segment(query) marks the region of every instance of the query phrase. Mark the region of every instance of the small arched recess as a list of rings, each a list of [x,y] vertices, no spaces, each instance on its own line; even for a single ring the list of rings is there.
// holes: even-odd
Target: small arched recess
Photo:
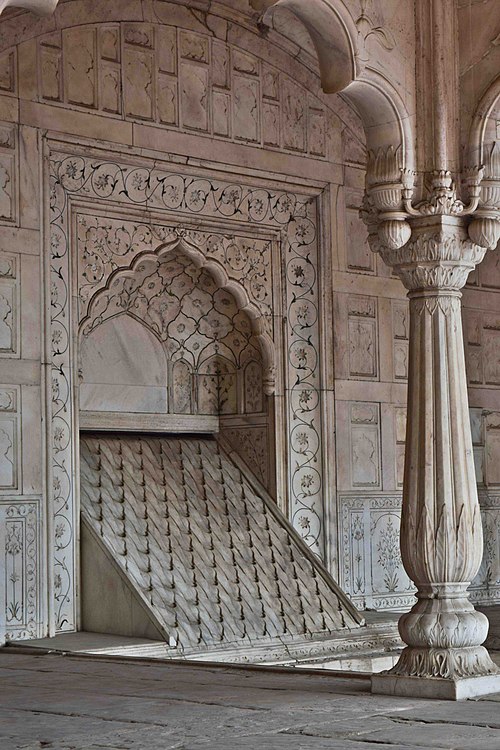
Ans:
[[[160,430],[164,432],[219,432],[226,435],[235,449],[263,483],[274,493],[275,486],[272,457],[274,368],[272,342],[266,322],[239,283],[229,279],[221,264],[208,260],[194,245],[181,239],[137,256],[129,267],[113,271],[103,288],[92,297],[79,329],[80,416],[82,425],[94,429]]]

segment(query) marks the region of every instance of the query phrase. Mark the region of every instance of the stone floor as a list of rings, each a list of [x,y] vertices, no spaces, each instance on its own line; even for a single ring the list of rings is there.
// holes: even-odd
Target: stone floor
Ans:
[[[369,676],[320,673],[264,667],[242,667],[130,659],[122,657],[20,653],[8,648],[0,651],[0,750],[174,750],[386,750],[428,748],[447,750],[500,750],[500,694],[482,700],[457,703],[371,696]]]

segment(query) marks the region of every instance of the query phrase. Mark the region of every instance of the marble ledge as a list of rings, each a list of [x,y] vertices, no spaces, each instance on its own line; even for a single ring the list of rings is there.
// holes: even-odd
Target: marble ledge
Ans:
[[[286,182],[288,177],[296,179],[300,175],[300,184],[310,183],[312,187],[320,188],[327,184],[342,184],[344,178],[342,165],[278,150],[274,151],[242,143],[234,143],[216,138],[183,133],[156,125],[148,125],[81,111],[58,105],[43,104],[22,100],[20,104],[19,120],[21,124],[44,129],[54,133],[71,133],[73,137],[110,141],[119,146],[133,146],[141,150],[142,155],[162,153],[189,154],[190,163],[200,161],[221,162],[221,169],[228,172],[265,172],[279,175],[280,182]]]
[[[2,359],[0,362],[1,383],[9,384],[14,383],[18,385],[40,385],[41,381],[42,363],[38,360]]]
[[[189,154],[191,160],[196,159],[215,162],[219,158],[223,164],[223,169],[232,172],[237,168],[239,173],[243,170],[262,171],[276,174],[282,182],[287,175],[296,179],[299,174],[301,182],[309,181],[318,186],[328,183],[343,184],[343,167],[339,164],[314,159],[309,156],[300,156],[277,150],[265,149],[243,143],[234,143],[220,139],[178,132],[157,126],[133,123],[133,144],[137,147],[156,151]]]
[[[407,386],[406,382],[397,383],[391,382],[381,382],[378,380],[367,380],[363,382],[363,400],[370,401],[376,401],[382,404],[391,404],[397,406],[406,406],[407,402]],[[346,380],[336,379],[335,384],[336,401],[360,401],[360,396],[359,385],[360,381],[354,380]]]
[[[500,674],[466,678],[456,680],[433,677],[426,678],[379,673],[371,676],[371,690],[372,694],[386,695],[403,697],[445,700],[465,700],[500,693]]]
[[[362,294],[376,295],[380,297],[388,297],[395,299],[406,300],[407,296],[407,292],[398,278],[392,277],[384,277],[378,276],[374,273],[367,273],[363,275],[357,271],[333,271],[333,286],[335,293]]]
[[[488,387],[471,385],[469,383],[468,390],[469,408],[478,408],[496,411],[500,411],[500,387],[491,385],[486,386]]]
[[[70,133],[75,136],[112,142],[118,144],[129,146],[133,145],[132,128],[132,123],[110,117],[101,116],[95,113],[83,112],[59,106],[20,101],[20,120],[22,124],[57,132]]]

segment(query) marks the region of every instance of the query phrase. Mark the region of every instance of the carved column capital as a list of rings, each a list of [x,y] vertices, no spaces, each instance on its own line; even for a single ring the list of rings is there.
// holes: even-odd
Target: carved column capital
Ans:
[[[393,268],[409,291],[413,292],[421,290],[437,290],[458,291],[465,285],[468,275],[484,257],[486,249],[476,244],[470,239],[465,222],[459,218],[440,215],[414,218],[410,221],[411,231],[410,239],[403,247],[395,248],[384,246],[378,232],[379,246],[371,248],[379,252],[385,263]]]

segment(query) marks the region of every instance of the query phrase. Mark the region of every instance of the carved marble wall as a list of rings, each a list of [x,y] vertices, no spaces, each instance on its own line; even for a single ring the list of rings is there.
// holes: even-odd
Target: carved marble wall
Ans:
[[[326,114],[324,104],[298,82],[258,57],[212,35],[155,23],[124,23],[95,26],[80,26],[43,36],[38,39],[37,60],[40,72],[37,94],[40,100],[69,105],[129,118],[203,135],[306,153],[322,158],[326,157]]]
[[[407,303],[400,283],[368,249],[365,230],[357,215],[363,192],[366,151],[359,117],[341,97],[322,94],[313,48],[281,34],[278,16],[275,29],[264,35],[251,17],[225,4],[212,4],[211,12],[193,13],[181,2],[97,3],[62,3],[57,19],[5,18],[0,31],[0,557],[7,573],[0,586],[8,638],[78,628],[78,481],[76,436],[78,432],[78,327],[85,317],[97,336],[116,323],[89,318],[89,301],[104,302],[106,282],[131,266],[138,255],[183,240],[205,260],[219,287],[227,289],[256,326],[264,359],[265,388],[274,395],[273,414],[243,425],[238,415],[226,414],[224,429],[266,485],[276,473],[276,497],[311,548],[321,556],[358,603],[381,607],[405,605],[412,597],[396,551],[403,460],[408,337]],[[494,273],[486,270],[466,292],[466,315],[476,316],[468,342],[472,407],[483,415],[474,448],[484,473],[483,508],[493,546],[477,590],[496,596],[497,430],[495,424],[497,381]],[[380,23],[364,28],[366,48],[380,44]],[[248,387],[245,409],[260,408],[258,388]],[[272,468],[265,440],[274,440],[277,459]],[[397,43],[392,57],[403,70],[405,54]],[[396,18],[406,13],[400,2]]]
[[[88,357],[78,360],[80,323],[87,339],[106,347],[111,328],[115,345],[120,339],[118,318],[105,320],[114,293],[142,309],[152,290],[143,295],[123,277],[123,289],[106,288],[143,253],[152,253],[175,242],[194,248],[196,268],[206,267],[224,298],[211,291],[214,319],[224,328],[229,296],[242,312],[237,326],[232,315],[233,354],[238,350],[240,372],[214,375],[228,385],[221,427],[263,483],[271,489],[312,549],[322,556],[328,540],[327,510],[333,486],[323,462],[331,409],[326,406],[328,367],[320,357],[320,337],[326,313],[318,271],[319,254],[330,257],[323,238],[345,151],[352,164],[364,160],[360,120],[339,97],[329,100],[321,91],[314,58],[294,59],[293,44],[275,31],[269,42],[247,18],[241,25],[237,13],[205,16],[206,24],[179,3],[160,2],[136,16],[131,8],[65,4],[57,32],[52,20],[6,19],[0,39],[0,406],[0,556],[6,572],[0,583],[0,638],[28,637],[78,628],[78,493],[77,446],[80,376],[83,405],[99,410]],[[179,353],[163,386],[165,409],[213,411],[211,403],[201,403],[194,377],[214,378],[209,358],[191,376],[192,390],[182,389],[188,366]],[[148,305],[150,359],[153,364],[166,308]],[[268,392],[274,409],[267,409]]]

